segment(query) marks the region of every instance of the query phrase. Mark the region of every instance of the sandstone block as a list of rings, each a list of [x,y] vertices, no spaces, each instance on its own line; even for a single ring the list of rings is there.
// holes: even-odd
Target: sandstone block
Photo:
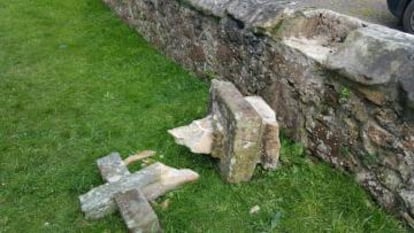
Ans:
[[[280,147],[279,134],[279,126],[276,120],[276,114],[261,97],[255,96],[243,97],[234,85],[229,82],[213,80],[210,92],[210,115],[203,119],[194,121],[189,125],[176,128],[168,131],[175,139],[178,144],[187,146],[194,153],[210,154],[220,160],[220,170],[223,177],[230,182],[238,182],[250,180],[257,163],[261,163],[265,169],[275,169],[278,163]]]
[[[215,136],[213,142],[212,156],[220,159],[220,170],[223,177],[229,182],[238,182],[250,180],[256,165],[260,159],[261,129],[261,119],[253,107],[246,101],[238,90],[232,83],[223,81],[213,80],[210,89],[211,105],[211,113],[213,116],[213,126],[215,130]]]
[[[104,180],[105,181],[109,182],[113,182],[117,181],[123,177],[129,175],[131,175],[119,154],[120,153],[114,152],[109,155],[101,158],[97,160],[97,165],[100,171],[101,175]]]
[[[204,118],[199,120],[193,121],[190,125],[186,126],[179,127],[168,131],[175,139],[176,143],[180,145],[183,145],[189,148],[193,153],[206,154],[210,154],[212,145],[213,135],[212,116],[208,116]]]
[[[261,157],[260,161],[262,165],[265,169],[274,169],[277,167],[279,159],[279,154],[281,146],[279,136],[279,126],[277,121],[275,112],[270,107],[261,97],[257,96],[249,96],[244,99],[254,108],[261,118],[262,122],[261,143]]]
[[[133,190],[123,191],[115,195],[115,201],[122,216],[125,222],[130,233],[158,233],[162,232],[157,216],[146,198],[142,192],[137,189],[131,189]]]
[[[357,30],[350,32],[343,45],[339,47],[337,52],[332,54],[328,57],[327,64],[328,67],[339,71],[353,81],[366,85],[371,85],[386,84],[394,80],[413,80],[412,75],[414,71],[414,45],[412,36],[382,27],[377,27],[372,25],[369,27],[363,27]]]
[[[175,169],[158,162],[132,174],[125,176],[116,181],[99,186],[91,190],[86,194],[79,196],[82,211],[84,212],[87,219],[98,219],[116,211],[116,204],[114,200],[115,195],[118,193],[134,189],[140,189],[148,200],[153,200],[187,182],[193,181],[198,179],[198,174],[188,169]]]
[[[165,166],[160,163],[156,163],[143,169],[133,174],[126,176],[119,180],[111,183],[107,183],[103,185],[97,187],[91,190],[87,193],[79,197],[81,205],[81,209],[85,214],[86,219],[98,219],[103,217],[108,214],[112,213],[116,211],[116,205],[113,199],[116,194],[122,191],[134,189],[138,188],[142,188],[147,185],[151,184],[157,181],[161,175],[162,167]]]
[[[156,199],[164,194],[176,189],[185,184],[191,182],[193,182],[199,179],[199,175],[195,172],[189,169],[176,169],[166,166],[165,165],[162,169],[160,180],[154,183],[144,186],[141,190],[146,198],[151,201]]]

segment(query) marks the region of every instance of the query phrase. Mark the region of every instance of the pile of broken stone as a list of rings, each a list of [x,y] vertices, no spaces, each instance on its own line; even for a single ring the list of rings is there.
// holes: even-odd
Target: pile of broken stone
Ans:
[[[194,121],[190,125],[168,130],[178,144],[186,146],[194,153],[207,154],[219,159],[219,170],[224,180],[231,183],[237,183],[250,180],[257,164],[261,164],[265,169],[276,169],[278,164],[280,146],[279,135],[279,128],[274,112],[261,97],[255,96],[244,97],[231,82],[212,80],[210,91],[210,98],[209,115],[203,119]],[[154,155],[153,151],[145,151],[137,155],[131,156],[123,161],[119,153],[112,153],[97,160],[97,164],[105,184],[95,188],[80,197],[81,208],[87,219],[98,219],[119,210],[130,232],[138,233],[145,233],[162,232],[157,216],[152,208],[150,203],[159,197],[189,182],[195,181],[200,177],[197,173],[189,169],[176,169],[157,162],[131,174],[128,169],[127,165],[138,160]]]

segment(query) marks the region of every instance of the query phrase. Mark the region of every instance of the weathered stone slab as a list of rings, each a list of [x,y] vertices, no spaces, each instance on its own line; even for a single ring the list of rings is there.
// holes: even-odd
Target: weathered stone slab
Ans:
[[[175,139],[178,144],[186,146],[194,153],[212,154],[212,156],[220,159],[220,165],[222,174],[225,179],[231,182],[237,182],[249,180],[252,173],[257,163],[261,163],[265,169],[275,169],[278,163],[280,147],[279,134],[279,126],[277,122],[275,113],[261,97],[257,96],[243,97],[240,93],[231,83],[223,81],[213,80],[211,91],[211,113],[205,118],[193,122],[189,125],[176,128],[168,131]]]
[[[363,27],[350,32],[343,44],[339,48],[337,52],[329,55],[327,62],[327,66],[332,69],[337,70],[353,81],[366,85],[372,85],[385,84],[408,77],[414,77],[414,37],[400,32],[382,27],[380,28],[372,26],[370,27]]]
[[[193,153],[206,154],[210,154],[212,146],[213,134],[212,118],[210,115],[200,120],[193,121],[190,125],[180,127],[167,131],[175,138],[175,142],[180,145],[183,145],[189,148]]]
[[[123,177],[124,177],[131,174],[130,173],[128,169],[124,163],[119,153],[115,152],[114,152],[109,155],[101,158],[97,160],[97,165],[100,171],[101,175],[104,180],[105,181],[110,182],[114,182],[119,180]]]
[[[98,219],[116,211],[116,205],[113,198],[117,193],[133,189],[140,189],[149,200],[153,200],[187,182],[198,179],[198,174],[188,169],[177,169],[169,167],[161,163],[157,162],[139,171],[121,178],[117,181],[99,186],[91,190],[87,193],[79,197],[81,205],[81,210],[84,212],[87,219]]]
[[[245,100],[250,103],[253,108],[254,108],[261,118],[262,122],[261,143],[261,161],[262,166],[266,169],[273,169],[277,168],[278,163],[279,159],[279,155],[281,146],[279,136],[279,124],[277,123],[276,116],[275,112],[270,107],[261,97],[257,96],[250,96],[245,98]]]
[[[226,10],[230,15],[244,24],[251,27],[266,27],[275,24],[275,22],[280,21],[279,16],[283,12],[290,2],[291,1],[281,0],[276,1],[272,0],[236,0],[229,3]]]
[[[137,189],[131,189],[133,190],[123,191],[115,195],[115,201],[122,216],[125,222],[130,233],[158,233],[162,232],[157,216],[146,198],[142,192]]]
[[[212,15],[221,17],[225,16],[225,11],[227,4],[228,4],[233,0],[219,0],[221,1],[213,0],[183,0],[186,1],[194,7],[208,15]]]
[[[213,124],[215,136],[213,142],[212,156],[220,159],[220,170],[223,177],[229,182],[235,183],[250,180],[256,165],[260,159],[261,129],[261,119],[253,107],[246,101],[238,90],[232,83],[223,81],[213,80],[211,84],[210,93],[211,102],[210,104],[213,117]]]
[[[140,188],[142,188],[147,185],[157,182],[161,178],[162,169],[167,166],[160,163],[156,163],[128,176],[123,177],[117,181],[99,186],[91,190],[87,193],[79,197],[81,205],[81,209],[85,214],[86,219],[98,219],[103,217],[108,214],[112,213],[116,211],[116,207],[115,203],[113,199],[116,194],[122,191]]]

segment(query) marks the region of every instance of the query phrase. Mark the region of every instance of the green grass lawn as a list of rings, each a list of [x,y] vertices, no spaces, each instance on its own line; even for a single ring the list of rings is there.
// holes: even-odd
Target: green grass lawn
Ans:
[[[189,233],[297,232],[406,232],[399,222],[375,205],[366,193],[347,176],[334,171],[328,165],[312,162],[299,145],[283,140],[283,167],[275,172],[257,171],[252,182],[239,185],[225,184],[218,176],[215,162],[208,157],[192,154],[186,149],[175,144],[165,130],[191,122],[205,115],[207,106],[208,83],[194,77],[156,51],[132,30],[127,27],[98,0],[10,0],[0,2],[0,233],[41,232],[127,232],[118,213],[98,221],[86,221],[80,211],[78,196],[103,183],[95,163],[96,159],[113,151],[118,151],[125,156],[141,150],[152,149],[158,152],[156,159],[172,166],[192,168],[201,174],[199,181],[162,197],[158,203],[168,199],[171,204],[166,209],[154,204],[165,232]],[[261,209],[256,215],[249,215],[249,209],[258,204]],[[139,169],[139,163],[130,169]]]

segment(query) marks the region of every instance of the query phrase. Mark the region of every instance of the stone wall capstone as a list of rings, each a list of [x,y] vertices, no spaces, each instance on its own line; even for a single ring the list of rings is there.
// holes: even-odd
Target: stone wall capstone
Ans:
[[[324,9],[298,9],[288,1],[254,0],[104,0],[119,16],[159,49],[186,68],[201,76],[211,76],[232,81],[244,95],[260,95],[277,113],[277,119],[284,132],[293,139],[303,143],[311,153],[336,167],[354,174],[358,182],[367,189],[380,204],[404,219],[414,228],[414,37],[397,31]]]

